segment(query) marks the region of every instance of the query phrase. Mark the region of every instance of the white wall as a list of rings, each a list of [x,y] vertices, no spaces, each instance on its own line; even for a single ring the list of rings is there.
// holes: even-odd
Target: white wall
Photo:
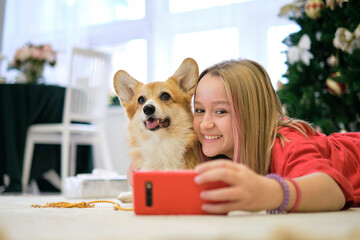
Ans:
[[[6,4],[5,0],[0,0],[0,52],[2,52],[2,48],[3,34],[4,19],[5,9],[5,2]]]
[[[130,163],[130,157],[128,156],[127,129],[127,125],[128,121],[124,109],[121,107],[115,106],[117,107],[109,107],[107,111],[106,127],[106,134],[108,138],[108,142],[110,150],[111,157],[113,161],[114,170],[120,174],[126,174],[126,171]]]

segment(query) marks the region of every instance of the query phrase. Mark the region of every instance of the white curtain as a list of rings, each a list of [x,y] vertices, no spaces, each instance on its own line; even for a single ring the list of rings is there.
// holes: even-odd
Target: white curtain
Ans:
[[[86,47],[91,47],[90,42],[89,28],[98,25],[108,22],[119,20],[123,16],[124,8],[129,9],[126,0],[100,0],[35,0],[31,1],[25,0],[7,0],[6,3],[3,39],[3,49],[2,53],[11,61],[17,49],[26,44],[31,43],[36,45],[43,44],[51,44],[53,48],[57,51],[57,64],[56,68],[46,68],[45,73],[47,83],[51,83],[66,84],[69,55],[73,46],[88,48]],[[12,82],[15,73],[7,72],[8,78]],[[132,2],[140,2],[136,0]],[[6,68],[6,66],[1,67]]]
[[[201,4],[195,9],[187,11],[174,11],[175,2],[190,4],[183,0],[145,0],[121,0],[7,0],[6,5],[2,52],[11,60],[16,50],[28,42],[39,44],[50,43],[58,53],[57,64],[55,68],[47,67],[45,74],[47,84],[66,84],[69,55],[72,47],[87,47],[101,49],[112,52],[114,57],[113,67],[115,71],[121,68],[127,70],[134,75],[138,74],[143,81],[163,80],[174,72],[184,57],[194,57],[203,68],[224,58],[250,58],[268,67],[268,28],[275,26],[285,25],[291,23],[286,19],[282,19],[277,16],[281,6],[293,0],[261,0],[225,1],[207,0],[202,2],[213,6],[209,8],[201,8]],[[15,73],[7,72],[9,81],[14,78]]]

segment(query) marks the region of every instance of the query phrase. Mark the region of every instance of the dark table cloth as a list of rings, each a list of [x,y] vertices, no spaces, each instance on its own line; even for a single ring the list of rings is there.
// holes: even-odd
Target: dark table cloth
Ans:
[[[21,180],[23,160],[27,129],[31,125],[37,123],[60,123],[62,120],[62,115],[64,103],[65,88],[60,86],[32,84],[0,84],[0,186],[4,184],[3,177],[6,173],[10,178],[10,185],[6,188],[6,192],[21,192]],[[51,169],[56,170],[60,175],[60,145],[37,145],[34,147],[34,152],[30,179],[41,179],[42,174]],[[77,166],[77,172],[82,172],[84,173],[91,172],[93,166],[92,161],[91,150],[89,146],[78,147]]]

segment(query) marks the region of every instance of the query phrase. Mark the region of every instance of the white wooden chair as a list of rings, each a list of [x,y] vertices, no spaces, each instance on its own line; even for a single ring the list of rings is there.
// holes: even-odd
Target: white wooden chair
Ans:
[[[65,180],[67,176],[75,174],[75,165],[76,145],[93,145],[95,160],[95,162],[102,162],[106,170],[113,170],[112,164],[105,135],[104,122],[106,106],[108,101],[109,88],[111,77],[111,56],[107,54],[87,49],[74,48],[71,56],[70,77],[68,85],[66,89],[63,116],[63,120],[61,124],[37,124],[31,125],[28,129],[25,147],[24,159],[22,177],[22,188],[24,193],[28,185],[31,169],[34,145],[37,144],[61,144],[61,184],[64,192]]]

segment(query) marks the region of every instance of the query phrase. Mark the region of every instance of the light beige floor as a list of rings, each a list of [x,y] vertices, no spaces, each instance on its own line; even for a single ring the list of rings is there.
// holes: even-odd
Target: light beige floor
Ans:
[[[120,239],[152,239],[156,240],[183,239],[214,239],[218,240],[247,239],[360,239],[360,208],[355,208],[345,211],[329,213],[297,214],[268,215],[264,212],[254,214],[239,212],[233,213],[228,216],[136,216],[133,212],[115,211],[110,204],[101,204],[91,209],[78,209],[30,208],[32,204],[45,204],[49,202],[67,201],[74,202],[80,201],[66,199],[59,195],[38,196],[24,195],[12,196],[0,195],[0,240],[48,240],[57,239],[61,240],[82,239],[90,240],[97,239],[101,240]]]

